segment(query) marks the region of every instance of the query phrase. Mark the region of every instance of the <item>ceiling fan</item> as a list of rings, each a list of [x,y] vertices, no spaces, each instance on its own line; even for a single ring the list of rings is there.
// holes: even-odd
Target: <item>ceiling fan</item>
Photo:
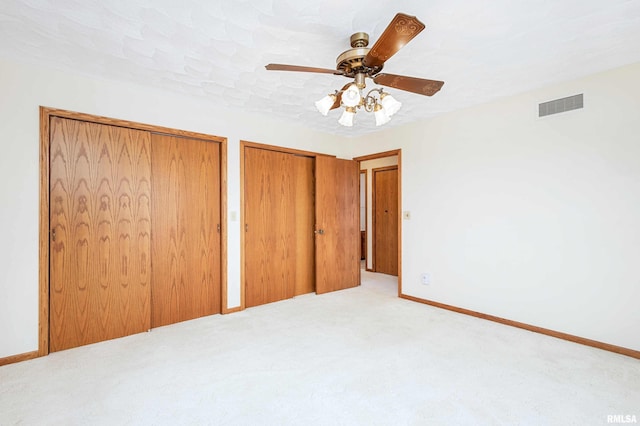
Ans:
[[[385,62],[395,54],[405,45],[425,29],[425,25],[414,16],[398,13],[393,19],[373,46],[368,49],[369,39],[368,33],[358,32],[352,35],[350,39],[351,49],[345,51],[337,57],[335,70],[331,69],[281,64],[269,64],[264,67],[271,71],[290,71],[320,73],[338,75],[354,79],[340,90],[316,102],[316,107],[325,117],[329,111],[343,106],[345,109],[338,123],[347,126],[352,126],[356,108],[363,108],[367,111],[375,113],[376,125],[386,124],[402,104],[381,89],[374,88],[363,97],[362,90],[366,87],[365,78],[371,78],[375,84],[403,90],[422,95],[431,96],[440,90],[444,82],[400,75],[381,73]]]

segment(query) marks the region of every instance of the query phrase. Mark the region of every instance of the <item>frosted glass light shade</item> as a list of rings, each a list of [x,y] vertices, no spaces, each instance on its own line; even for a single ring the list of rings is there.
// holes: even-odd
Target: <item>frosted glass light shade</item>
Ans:
[[[402,105],[401,102],[397,101],[390,94],[384,93],[381,96],[381,103],[389,117],[393,116],[397,112],[398,112]]]
[[[360,91],[356,85],[352,83],[342,94],[342,103],[347,107],[354,107],[360,104],[361,100],[361,96]]]
[[[354,122],[355,112],[355,108],[353,107],[347,107],[340,118],[338,122],[343,126],[352,127]]]
[[[323,116],[327,116],[328,113],[335,102],[336,98],[336,96],[331,94],[314,103],[316,104],[315,105],[318,110]]]
[[[385,109],[382,105],[378,104],[377,103],[374,109],[374,114],[376,122],[376,126],[380,126],[385,124],[389,122],[390,118],[387,113]]]

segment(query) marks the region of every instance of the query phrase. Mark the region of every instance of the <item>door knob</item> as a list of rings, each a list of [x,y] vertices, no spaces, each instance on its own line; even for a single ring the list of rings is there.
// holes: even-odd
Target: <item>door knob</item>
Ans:
[[[317,234],[323,235],[324,234],[324,230],[322,229],[320,229],[314,232]]]

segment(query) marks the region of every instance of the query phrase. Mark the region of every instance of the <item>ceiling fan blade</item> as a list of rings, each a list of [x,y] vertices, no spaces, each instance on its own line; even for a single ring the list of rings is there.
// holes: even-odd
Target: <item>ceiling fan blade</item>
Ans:
[[[283,71],[311,72],[316,73],[321,73],[338,75],[342,75],[345,73],[340,70],[311,67],[281,64],[269,64],[264,67],[268,70]]]
[[[341,106],[341,101],[342,93],[352,84],[354,84],[351,82],[347,84],[337,93],[335,102],[334,103],[330,109],[331,110],[338,108]]]
[[[373,81],[377,84],[416,93],[421,95],[432,96],[440,90],[444,83],[443,81],[439,81],[391,74],[379,74],[373,77]]]
[[[362,61],[366,67],[375,67],[380,66],[422,31],[426,26],[414,16],[398,13],[393,19]]]

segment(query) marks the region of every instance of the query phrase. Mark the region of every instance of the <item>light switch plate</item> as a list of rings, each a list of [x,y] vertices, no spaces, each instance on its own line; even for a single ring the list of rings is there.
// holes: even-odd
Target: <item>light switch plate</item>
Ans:
[[[409,220],[411,219],[411,215],[410,211],[404,211],[403,214],[403,219],[405,220]]]

